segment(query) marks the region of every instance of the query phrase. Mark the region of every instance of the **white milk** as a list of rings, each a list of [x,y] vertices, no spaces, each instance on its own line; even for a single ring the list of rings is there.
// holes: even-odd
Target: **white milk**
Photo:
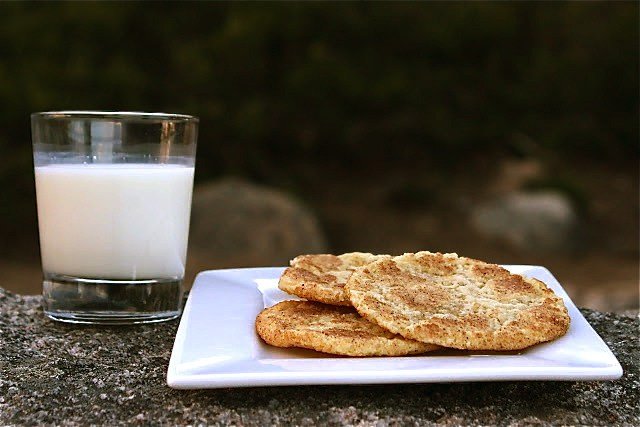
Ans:
[[[135,279],[182,278],[185,268],[194,168],[179,165],[127,164],[84,164],[80,165],[48,165],[35,168],[38,215],[43,268],[44,272],[87,278],[112,279]]]

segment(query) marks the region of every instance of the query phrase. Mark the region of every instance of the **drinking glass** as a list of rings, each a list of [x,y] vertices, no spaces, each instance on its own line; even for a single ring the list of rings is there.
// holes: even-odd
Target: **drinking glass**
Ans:
[[[198,119],[189,115],[157,113],[81,111],[35,112],[31,117],[38,218],[43,275],[44,313],[53,320],[75,323],[122,324],[156,322],[179,317],[182,305],[182,282],[184,277],[195,161]]]

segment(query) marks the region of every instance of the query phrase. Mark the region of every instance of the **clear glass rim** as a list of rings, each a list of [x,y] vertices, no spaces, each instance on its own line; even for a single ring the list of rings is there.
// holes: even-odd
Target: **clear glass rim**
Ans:
[[[199,122],[198,117],[184,114],[180,114],[157,112],[118,111],[102,111],[80,110],[62,110],[60,111],[54,111],[36,112],[31,114],[32,119],[38,118],[43,119],[61,120],[70,119],[90,119],[113,120],[170,121],[177,122]]]

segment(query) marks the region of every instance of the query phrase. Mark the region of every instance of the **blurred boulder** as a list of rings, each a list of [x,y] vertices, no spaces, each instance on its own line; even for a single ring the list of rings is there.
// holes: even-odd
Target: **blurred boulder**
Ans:
[[[512,192],[492,201],[479,205],[472,210],[470,219],[473,227],[478,233],[488,238],[505,241],[513,247],[519,249],[533,252],[548,251],[560,252],[576,250],[578,225],[578,217],[570,200],[562,194],[554,191],[542,192]]]
[[[497,173],[489,185],[488,191],[492,194],[505,194],[510,192],[514,192],[521,188],[529,182],[541,179],[545,175],[544,167],[540,160],[535,158],[519,159],[508,158],[501,161],[497,166]]]
[[[325,252],[327,248],[325,237],[314,215],[297,201],[283,192],[237,180],[226,179],[198,186],[194,189],[189,246],[190,252],[189,256],[204,267],[276,266],[287,265],[289,260],[299,254]]]

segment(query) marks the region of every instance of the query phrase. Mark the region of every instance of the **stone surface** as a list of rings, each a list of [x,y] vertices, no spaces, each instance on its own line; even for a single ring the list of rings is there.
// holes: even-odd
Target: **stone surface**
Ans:
[[[183,424],[292,425],[375,425],[404,424],[427,425],[640,425],[638,403],[640,399],[638,318],[582,310],[586,317],[616,354],[625,372],[622,380],[606,382],[521,382],[403,385],[278,387],[185,391],[172,390],[165,385],[165,375],[178,322],[145,326],[100,328],[62,325],[45,319],[40,308],[40,297],[14,295],[0,289],[0,425],[23,425],[46,424],[77,425]]]
[[[318,253],[327,251],[326,239],[314,215],[296,200],[282,192],[248,183],[240,180],[227,179],[195,187],[194,191],[189,243],[190,257],[202,262],[207,268],[228,267],[286,265],[290,259],[302,253]]]
[[[570,251],[576,249],[577,239],[578,217],[569,199],[560,193],[549,191],[527,193],[523,192],[513,192],[497,199],[480,205],[472,210],[470,218],[471,224],[478,233],[488,238],[505,241],[515,248],[531,252],[552,251]]]

